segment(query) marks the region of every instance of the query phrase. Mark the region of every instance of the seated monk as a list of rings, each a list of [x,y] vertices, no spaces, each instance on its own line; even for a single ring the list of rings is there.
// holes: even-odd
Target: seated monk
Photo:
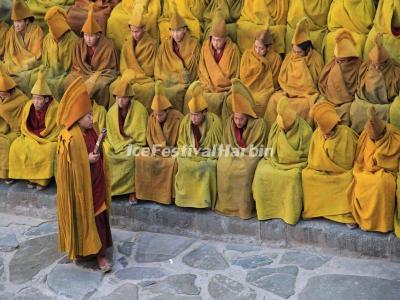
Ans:
[[[398,50],[400,47],[400,2],[397,0],[386,0],[384,1],[379,1],[376,12],[374,20],[374,24],[368,35],[364,51],[364,60],[368,60],[368,55],[370,51],[374,46],[374,42],[378,33],[383,33],[382,42],[384,46],[388,51],[396,62],[400,64],[400,51]]]
[[[7,23],[3,21],[0,21],[0,61],[3,61],[4,52],[5,50],[6,36],[7,32],[9,29],[9,27]]]
[[[148,114],[144,106],[135,99],[135,95],[131,86],[128,82],[121,80],[114,90],[114,95],[116,99],[116,103],[112,105],[108,112],[106,117],[107,137],[105,141],[105,154],[110,164],[111,176],[111,188],[113,196],[119,195],[130,194],[129,201],[132,205],[137,203],[135,195],[135,155],[138,150],[146,144],[146,129]]]
[[[118,54],[113,42],[104,36],[101,28],[94,18],[93,11],[93,3],[89,7],[88,17],[82,29],[83,37],[78,40],[75,47],[73,57],[73,64],[71,72],[65,79],[64,84],[65,88],[67,88],[71,82],[75,80],[78,76],[82,77],[84,81],[96,78],[93,93],[95,99],[97,103],[102,105],[107,108],[109,107],[109,93],[108,88],[110,83],[115,80],[118,70]]]
[[[66,12],[60,8],[55,6],[49,9],[45,16],[45,20],[48,24],[49,32],[45,37],[43,43],[43,49],[42,62],[46,69],[46,80],[56,100],[60,100],[64,93],[64,79],[71,70],[74,50],[78,39],[71,29],[66,20]]]
[[[9,150],[12,143],[20,134],[20,130],[24,106],[29,101],[28,97],[19,90],[16,83],[8,76],[2,65],[0,65],[0,179],[4,180],[6,184],[10,185],[14,182],[9,175]]]
[[[174,184],[177,167],[176,159],[173,155],[172,150],[176,149],[179,131],[179,126],[183,116],[178,110],[172,108],[172,105],[165,95],[161,82],[159,80],[156,84],[156,92],[151,106],[152,112],[148,120],[146,137],[149,148],[146,148],[147,152],[142,152],[141,155],[137,156],[135,162],[135,175],[136,197],[142,200],[149,200],[164,204],[171,204],[175,193],[174,188]]]
[[[358,143],[356,158],[353,170],[354,180],[353,187],[350,195],[351,199],[353,216],[361,229],[368,231],[388,232],[393,230],[396,196],[396,177],[399,169],[400,147],[400,129],[381,120],[373,107],[368,107],[368,120],[363,131],[360,136]]]
[[[293,225],[297,223],[301,215],[303,204],[303,194],[301,177],[302,171],[307,165],[308,152],[313,131],[307,122],[303,119],[297,116],[296,112],[290,108],[288,99],[284,97],[279,101],[277,109],[278,116],[269,133],[267,148],[268,149],[263,158],[258,164],[254,177],[252,188],[257,214],[258,220],[281,219],[286,223]]]
[[[8,31],[6,37],[4,56],[4,61],[7,72],[15,81],[21,90],[28,96],[35,82],[41,61],[42,53],[42,47],[44,34],[40,27],[34,22],[34,18],[32,13],[26,5],[24,0],[13,0],[12,14],[11,17],[13,21],[13,25]]]
[[[268,30],[263,30],[256,33],[253,45],[243,53],[240,66],[240,80],[250,89],[255,101],[254,110],[259,117],[264,117],[266,108],[270,97],[275,91],[279,89],[278,77],[282,61],[278,53],[273,50],[273,44],[274,44],[272,36]]]
[[[89,13],[91,5],[94,5],[93,10],[93,14],[99,25],[104,34],[106,30],[107,21],[110,16],[112,9],[118,4],[119,0],[75,0],[73,5],[68,9],[67,19],[69,24],[74,32],[78,35],[82,32],[82,29]]]
[[[193,97],[188,103],[190,111],[183,119],[180,126],[178,141],[179,155],[177,159],[178,165],[178,171],[175,178],[175,205],[183,207],[206,208],[214,208],[217,197],[217,152],[221,142],[222,134],[221,119],[216,115],[207,111],[207,104],[202,91],[201,85],[198,81],[193,88]]]
[[[109,167],[104,156],[104,149],[101,147],[95,152],[98,135],[93,127],[90,100],[83,81],[79,76],[68,88],[60,102],[57,118],[57,124],[62,129],[57,146],[57,172],[56,176],[57,190],[58,247],[60,251],[65,252],[68,259],[75,260],[83,256],[96,255],[99,268],[103,272],[111,271],[111,266],[106,257],[107,248],[113,246],[109,217],[111,206],[111,196],[109,180]]]
[[[154,71],[155,61],[157,53],[158,43],[146,30],[146,24],[147,22],[143,16],[143,6],[140,6],[134,10],[131,18],[128,24],[130,31],[122,47],[120,58],[120,71],[125,80],[131,82],[134,91],[137,98],[146,108],[149,113],[151,111],[150,107],[154,94]],[[113,101],[112,92],[121,79],[121,76],[110,85],[110,101]]]
[[[362,64],[359,72],[357,92],[355,100],[351,105],[350,112],[351,127],[358,133],[362,131],[367,119],[366,113],[370,105],[374,107],[380,119],[387,121],[389,118],[389,111],[391,104],[396,96],[400,94],[400,65],[394,62],[389,53],[382,43],[382,34],[377,34],[376,44],[369,54],[369,59]]]
[[[334,56],[330,62],[325,65],[320,75],[319,84],[319,88],[321,93],[327,101],[331,102],[335,107],[340,118],[341,124],[350,126],[350,107],[355,98],[355,94],[357,87],[357,82],[358,74],[362,61],[358,56],[355,46],[355,41],[348,30],[344,29],[336,34],[336,45],[334,51]]]
[[[311,125],[314,123],[309,113],[316,101],[321,97],[318,88],[318,80],[324,64],[321,55],[312,46],[307,18],[303,18],[297,25],[292,41],[292,51],[286,55],[281,67],[278,79],[279,84],[282,90],[274,93],[268,102],[265,117],[268,129],[269,131],[277,116],[276,108],[279,101],[283,96],[288,96],[289,105],[299,116],[304,119]]]
[[[257,165],[262,156],[267,137],[266,125],[263,119],[258,117],[252,107],[254,100],[250,99],[253,96],[239,80],[235,79],[232,82],[232,115],[224,122],[222,142],[224,153],[220,155],[217,165],[217,188],[218,198],[215,207],[215,211],[227,216],[236,216],[242,219],[248,219],[255,216],[255,207],[251,189],[254,175]]]
[[[119,50],[123,47],[126,37],[130,32],[129,27],[125,26],[132,20],[132,13],[138,10],[143,11],[143,15],[140,17],[145,21],[146,31],[150,37],[158,42],[159,40],[159,33],[157,25],[157,21],[160,15],[161,9],[160,0],[121,0],[113,9],[107,23],[107,37],[113,40],[116,46]]]
[[[350,128],[344,125],[339,125],[340,119],[333,105],[328,102],[319,102],[313,109],[314,119],[318,127],[314,132],[312,136],[308,158],[308,166],[302,172],[302,184],[304,196],[302,218],[307,219],[321,217],[346,224],[353,229],[355,221],[351,213],[351,204],[349,200],[348,193],[353,181],[352,169],[357,147],[357,134]]]
[[[242,53],[253,45],[253,38],[257,32],[268,27],[269,31],[275,42],[272,48],[278,53],[285,53],[285,42],[286,24],[289,2],[288,0],[278,1],[254,0],[244,0],[243,8],[241,12],[241,16],[237,22],[237,43],[239,48]]]
[[[31,92],[32,96],[32,100],[26,103],[22,113],[21,134],[12,144],[10,148],[9,159],[9,177],[16,179],[21,179],[28,180],[28,188],[32,189],[36,187],[37,190],[42,190],[49,184],[50,180],[54,175],[55,167],[56,149],[59,132],[59,128],[56,123],[56,119],[58,107],[58,102],[53,98],[52,93],[44,78],[44,72],[42,69],[38,75],[38,79]]]
[[[204,96],[207,102],[209,112],[211,112],[221,116],[223,103],[230,92],[231,86],[231,78],[239,78],[240,56],[240,52],[237,46],[228,35],[224,19],[219,16],[215,21],[212,28],[210,37],[204,41],[201,51],[199,66],[199,79],[205,92]],[[185,109],[187,109],[187,105],[185,105]]]
[[[397,183],[396,194],[395,214],[394,217],[394,233],[396,237],[400,238],[400,170],[397,174],[397,178],[396,183]],[[400,129],[400,95],[394,99],[394,100],[390,107],[389,114],[390,123],[398,129]]]

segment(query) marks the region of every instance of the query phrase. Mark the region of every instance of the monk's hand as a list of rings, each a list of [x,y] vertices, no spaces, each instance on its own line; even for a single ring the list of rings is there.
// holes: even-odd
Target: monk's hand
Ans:
[[[100,156],[100,154],[95,154],[92,152],[90,153],[89,154],[89,160],[90,164],[94,164],[95,163],[99,160]]]

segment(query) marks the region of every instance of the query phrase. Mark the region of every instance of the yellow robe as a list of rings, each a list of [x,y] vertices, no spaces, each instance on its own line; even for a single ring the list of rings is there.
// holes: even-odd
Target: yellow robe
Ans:
[[[221,121],[217,115],[208,112],[204,121],[200,129],[202,133],[200,144],[200,149],[209,149],[209,153],[204,153],[205,157],[200,153],[196,155],[193,133],[192,133],[190,116],[186,115],[182,121],[180,127],[178,142],[178,147],[180,151],[180,155],[177,159],[178,163],[178,171],[175,178],[175,205],[183,207],[205,208],[214,207],[217,199],[217,154],[218,148],[221,142],[222,134],[222,128]],[[216,148],[216,153],[213,153],[213,148]],[[207,158],[206,154],[209,154]]]
[[[375,14],[375,6],[373,2],[369,0],[358,0],[354,1],[344,0],[336,0],[338,1],[333,1],[329,11],[327,23],[329,31],[324,42],[324,54],[325,62],[329,62],[333,58],[333,54],[336,43],[335,39],[337,34],[337,30],[344,28],[348,30],[356,41],[356,47],[359,57],[362,57],[367,36],[372,27]]]
[[[155,66],[154,74],[156,80],[162,80],[165,88],[166,97],[170,100],[174,108],[182,112],[185,94],[189,84],[197,79],[197,75],[200,52],[200,45],[198,40],[188,34],[186,34],[179,50],[183,60],[183,62],[173,50],[173,41],[171,37],[162,42],[158,51]]]
[[[39,68],[38,68],[41,63],[43,38],[44,38],[44,34],[40,27],[35,23],[29,23],[23,38],[20,34],[15,32],[14,27],[11,27],[7,33],[5,46],[4,61],[8,74],[15,80],[22,92],[29,96],[32,88],[36,80]]]
[[[302,184],[304,196],[304,208],[302,216],[306,219],[322,217],[341,223],[355,223],[351,213],[351,202],[348,195],[353,179],[352,169],[357,147],[357,134],[350,128],[344,125],[338,125],[335,135],[331,138],[325,140],[322,133],[318,127],[312,136],[308,159],[308,166],[302,172]]]
[[[9,28],[8,24],[3,21],[0,21],[0,62],[1,60],[2,62],[5,49],[5,45],[7,30],[8,32]]]
[[[122,48],[120,59],[120,71],[125,80],[129,81],[131,83],[137,99],[141,103],[145,106],[149,113],[151,110],[151,105],[154,94],[154,68],[158,45],[157,41],[146,32],[140,41],[136,42],[131,35],[127,37]],[[112,105],[113,103],[113,90],[122,77],[120,75],[110,86],[110,99]]]
[[[94,101],[92,101],[93,122],[94,127],[96,128],[97,132],[102,132],[100,131],[104,128],[106,128],[106,118],[107,112],[105,108],[101,105],[99,105]]]
[[[251,188],[255,171],[258,163],[262,156],[262,151],[265,145],[267,135],[266,126],[264,120],[260,118],[249,118],[243,133],[243,138],[246,143],[246,147],[243,151],[243,156],[235,155],[235,151],[240,151],[241,149],[236,139],[233,127],[233,116],[225,121],[222,143],[224,147],[233,147],[231,155],[221,155],[217,164],[217,187],[218,199],[215,208],[216,211],[224,215],[231,216],[237,216],[243,219],[248,219],[255,216],[255,203],[252,195]]]
[[[264,117],[266,108],[269,100],[272,94],[279,89],[278,77],[282,61],[279,55],[274,51],[269,51],[264,58],[255,52],[254,47],[252,47],[244,52],[241,59],[240,72],[240,80],[250,89],[255,101],[254,110],[259,117]]]
[[[394,60],[398,63],[400,63],[400,51],[397,49],[400,49],[400,35],[396,36],[393,34],[392,27],[392,23],[393,13],[395,10],[400,14],[400,4],[398,0],[387,0],[383,1],[379,1],[374,20],[374,24],[371,30],[368,35],[365,46],[364,53],[364,60],[368,60],[368,55],[370,51],[375,45],[375,40],[376,36],[379,32],[383,33],[382,41],[384,46],[389,52]]]
[[[20,90],[16,89],[9,99],[4,101],[0,102],[0,178],[5,179],[9,178],[9,151],[11,144],[20,134],[20,130],[22,119],[23,109],[26,103],[29,99]]]
[[[279,53],[285,53],[285,42],[286,24],[289,2],[288,0],[279,1],[267,0],[244,0],[244,4],[241,12],[241,16],[237,22],[237,43],[239,48],[242,53],[253,45],[255,34],[257,31],[265,29],[266,26],[269,26],[269,30],[274,38],[274,50]]]
[[[111,107],[107,114],[106,120],[108,133],[104,144],[105,150],[105,154],[109,162],[111,171],[110,175],[112,194],[113,196],[118,195],[129,194],[135,192],[135,151],[146,144],[146,130],[148,115],[146,110],[142,104],[137,101],[133,100],[131,104],[125,120],[123,129],[126,136],[122,135],[119,128],[119,122],[118,118],[119,112],[117,102]]]
[[[310,26],[310,35],[312,43],[315,49],[321,54],[323,53],[323,42],[327,33],[327,18],[332,0],[290,0],[289,9],[287,19],[286,44],[286,53],[291,52],[291,42],[297,23],[304,17],[306,17]]]
[[[377,141],[371,141],[365,129],[361,134],[359,139],[356,158],[353,171],[354,177],[353,189],[350,195],[351,199],[353,216],[361,229],[371,231],[388,232],[393,230],[393,225],[396,197],[396,178],[399,166],[400,150],[400,130],[391,125],[387,123],[385,135]]]
[[[55,167],[57,140],[60,131],[56,123],[56,119],[58,104],[57,100],[52,100],[46,112],[45,119],[46,128],[40,133],[41,138],[29,131],[27,124],[31,108],[33,104],[32,101],[27,102],[22,113],[21,134],[12,144],[10,148],[9,159],[9,177],[15,179],[24,179],[36,182],[44,186],[48,184],[50,178],[55,175]]]
[[[124,43],[125,39],[130,32],[128,24],[132,12],[134,8],[137,3],[142,3],[144,6],[144,13],[146,21],[146,30],[151,37],[158,41],[159,39],[159,33],[157,25],[157,21],[161,13],[161,9],[160,0],[145,0],[141,1],[137,0],[123,0],[114,7],[108,20],[107,27],[107,37],[113,40],[117,48],[121,49]]]
[[[82,131],[77,123],[69,130],[63,129],[58,140],[57,151],[57,171],[56,175],[57,191],[58,240],[59,252],[66,252],[68,259],[75,259],[79,256],[83,256],[94,255],[98,253],[101,247],[101,243],[95,222],[90,167],[87,150]],[[107,162],[104,156],[104,168],[107,186],[105,203],[109,214],[111,209],[111,195]]]
[[[297,223],[301,215],[303,204],[303,194],[301,177],[302,171],[307,165],[307,159],[312,133],[312,129],[304,119],[298,117],[292,127],[285,133],[275,122],[273,125],[269,134],[267,148],[268,149],[263,158],[258,164],[254,177],[252,188],[254,198],[256,203],[257,217],[260,220],[266,220],[278,218],[289,224],[293,225]]]
[[[176,148],[179,130],[179,126],[183,116],[179,111],[173,109],[168,111],[167,117],[162,127],[153,114],[150,115],[147,127],[147,143],[150,148],[145,148],[147,152],[143,152],[136,157],[135,166],[135,175],[136,197],[142,200],[151,200],[163,204],[171,204],[175,195],[174,187],[175,177],[177,170],[177,165],[176,158],[172,152]]]
[[[49,32],[45,37],[43,43],[43,48],[42,63],[45,67],[46,81],[53,94],[56,99],[61,99],[64,93],[64,80],[70,71],[72,66],[73,54],[78,38],[73,31],[69,31],[57,42]]]

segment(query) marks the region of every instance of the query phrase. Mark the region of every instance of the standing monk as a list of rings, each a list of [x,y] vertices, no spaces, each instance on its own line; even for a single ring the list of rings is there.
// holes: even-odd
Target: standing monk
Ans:
[[[98,152],[94,152],[98,136],[93,127],[90,99],[82,79],[78,77],[69,87],[61,100],[57,116],[57,124],[62,128],[57,147],[57,172],[56,176],[57,188],[58,233],[59,251],[66,252],[68,259],[75,260],[81,256],[96,255],[99,267],[103,272],[111,271],[111,266],[106,257],[106,249],[112,246],[112,239],[109,220],[109,215],[111,207],[111,197],[108,176],[108,166],[101,147]]]

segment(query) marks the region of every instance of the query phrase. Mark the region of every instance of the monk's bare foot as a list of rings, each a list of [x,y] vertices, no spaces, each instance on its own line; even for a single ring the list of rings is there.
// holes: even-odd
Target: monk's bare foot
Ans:
[[[6,185],[10,185],[14,184],[15,180],[13,179],[5,179],[4,181]]]
[[[130,205],[134,205],[138,204],[138,199],[136,197],[135,193],[133,193],[129,195],[129,199],[128,200]]]
[[[359,226],[355,223],[348,223],[350,224],[346,224],[347,228],[349,228],[351,230],[355,229]]]
[[[106,257],[102,257],[98,256],[97,259],[100,270],[104,273],[110,272],[112,268],[111,269],[111,264],[109,262]]]
[[[46,189],[46,186],[37,185],[36,188],[36,190],[40,191],[44,191],[42,190]]]
[[[36,186],[34,183],[30,182],[28,182],[27,187],[29,189],[34,189]]]

